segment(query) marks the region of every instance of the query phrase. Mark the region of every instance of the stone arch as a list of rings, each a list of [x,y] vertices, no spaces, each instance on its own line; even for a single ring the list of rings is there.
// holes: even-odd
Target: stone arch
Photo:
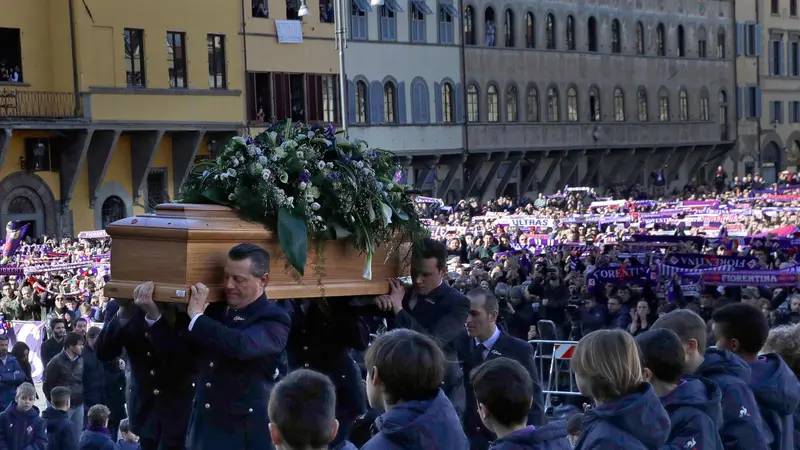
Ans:
[[[58,204],[51,190],[44,180],[36,174],[25,172],[16,172],[7,176],[0,181],[0,217],[0,225],[4,230],[8,220],[17,220],[8,214],[9,205],[15,198],[20,196],[24,197],[34,205],[36,213],[23,220],[36,220],[36,235],[40,236],[44,234],[52,236],[63,234],[59,225],[60,221]]]
[[[762,155],[764,151],[771,143],[775,145],[778,149],[782,149],[784,147],[783,142],[780,136],[774,131],[771,131],[766,134],[762,140],[761,145]]]
[[[133,200],[127,189],[121,184],[115,181],[106,181],[98,191],[95,203],[93,210],[94,224],[96,230],[102,229],[102,206],[106,199],[113,196],[119,197],[124,202],[127,217],[133,216]]]

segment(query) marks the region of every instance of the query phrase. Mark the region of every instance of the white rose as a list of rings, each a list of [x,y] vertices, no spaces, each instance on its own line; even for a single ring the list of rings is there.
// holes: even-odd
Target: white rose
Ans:
[[[305,201],[310,203],[314,201],[314,197],[310,194],[305,194],[304,197]]]
[[[268,164],[269,161],[267,157],[262,155],[258,157],[258,163],[264,165]]]
[[[234,158],[231,162],[234,167],[238,167],[239,163],[238,159]]]
[[[332,162],[329,162],[325,163],[325,164],[328,169],[332,169],[333,168],[333,164]]]
[[[315,220],[319,222],[323,221],[323,218],[322,217],[317,215],[317,216],[314,217],[314,221]]]
[[[228,195],[228,200],[230,201],[234,200],[235,196],[235,195],[236,194],[232,193]]]
[[[311,205],[312,210],[316,211],[320,209],[321,205],[319,203],[315,202],[314,201]]]
[[[297,151],[296,153],[296,157],[299,159],[303,159],[304,157],[304,153],[301,151]]]
[[[318,170],[323,170],[326,166],[325,162],[323,161],[318,161],[316,166]]]
[[[364,166],[363,162],[361,161],[357,161],[356,166],[357,168],[362,169]]]
[[[290,205],[293,204],[294,200],[294,197],[292,196],[286,198],[286,203]]]
[[[227,171],[228,176],[233,177],[235,177],[237,174],[236,170],[232,169],[234,168],[229,168]]]
[[[224,180],[228,178],[228,176],[229,176],[227,172],[223,172],[223,173],[219,175],[220,179]]]
[[[262,173],[262,177],[265,181],[269,179],[271,175],[271,171],[268,169],[264,169],[264,170]]]
[[[305,190],[307,186],[308,185],[304,182],[301,182],[299,186],[300,191],[301,190]]]
[[[257,147],[255,145],[251,144],[247,146],[247,152],[250,157],[255,156],[256,154]]]

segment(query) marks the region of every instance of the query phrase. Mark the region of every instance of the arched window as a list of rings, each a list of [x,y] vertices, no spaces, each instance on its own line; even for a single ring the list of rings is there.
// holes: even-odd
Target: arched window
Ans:
[[[679,93],[679,113],[681,121],[688,121],[689,117],[688,96],[685,90],[681,89]]]
[[[725,58],[726,52],[726,35],[724,29],[720,28],[717,34],[717,58]]]
[[[592,16],[588,18],[587,29],[587,44],[588,50],[592,52],[596,52],[598,48],[597,37],[597,23],[596,18]]]
[[[575,37],[574,18],[572,15],[568,15],[566,23],[566,42],[568,50],[575,50],[576,46],[575,41]]]
[[[625,122],[625,115],[624,96],[623,91],[619,88],[614,89],[614,113],[615,121],[620,122]]]
[[[685,35],[684,28],[681,24],[677,28],[677,56],[682,57],[686,56],[685,53]]]
[[[424,81],[417,79],[412,82],[411,90],[412,116],[412,123],[430,123],[430,109],[428,95],[428,89],[427,85]]]
[[[385,123],[396,123],[397,119],[397,105],[396,88],[393,82],[389,81],[384,84],[383,92],[384,120]]]
[[[637,116],[639,121],[644,122],[648,121],[648,107],[647,94],[645,89],[640,87],[637,92]]]
[[[645,47],[644,28],[642,22],[637,22],[636,29],[636,42],[637,54],[641,55],[645,55]]]
[[[552,13],[548,13],[546,17],[546,24],[545,28],[546,40],[546,49],[556,49],[556,29],[555,18]]]
[[[467,91],[467,120],[470,122],[479,122],[479,106],[478,89],[475,84],[469,84]]]
[[[464,39],[465,45],[476,45],[475,35],[474,30],[474,10],[472,6],[468,5],[464,9],[463,19]]]
[[[487,7],[485,11],[484,23],[485,43],[486,46],[492,47],[496,46],[496,41],[497,27],[495,15],[494,11],[492,7]]]
[[[728,140],[728,109],[727,96],[725,90],[720,90],[719,95],[719,120],[721,136],[721,140]]]
[[[518,96],[517,87],[513,86],[508,86],[506,96],[506,101],[507,115],[506,120],[509,122],[518,122]]]
[[[548,121],[553,122],[557,122],[559,119],[559,104],[558,93],[555,87],[550,87],[547,91],[548,113]]]
[[[613,19],[611,26],[611,47],[612,53],[621,53],[621,30],[620,23],[618,19]]]
[[[535,48],[535,18],[532,12],[528,12],[526,15],[526,30],[525,34],[526,40],[526,48]]]
[[[578,102],[577,93],[574,87],[570,87],[567,91],[567,120],[570,122],[577,122],[579,117],[578,114]]]
[[[490,122],[499,122],[499,100],[497,88],[495,85],[490,85],[487,89],[487,120]]]
[[[707,93],[704,92],[700,97],[700,120],[705,121],[710,121],[709,112],[709,101]]]
[[[666,122],[670,120],[669,102],[668,91],[662,87],[659,91],[658,95],[659,97],[659,121]]]
[[[368,110],[368,98],[367,100],[368,93],[367,84],[363,81],[356,81],[356,123],[366,123],[369,121]]]
[[[105,229],[110,224],[119,220],[123,219],[127,216],[125,204],[121,198],[117,196],[109,196],[104,201],[101,208],[101,214],[102,228]]]
[[[454,111],[454,98],[453,87],[451,83],[445,82],[442,86],[442,105],[443,121],[446,123],[451,123],[455,122]]]
[[[666,56],[665,37],[665,33],[663,24],[659,23],[656,29],[656,43],[657,55],[662,56]]]
[[[538,91],[535,86],[530,86],[527,92],[526,107],[527,117],[527,121],[532,122],[539,122],[539,106]]]
[[[11,200],[7,208],[8,213],[9,215],[30,214],[35,214],[36,210],[34,205],[30,199],[24,196],[20,195]]]
[[[598,122],[602,120],[601,109],[601,101],[599,92],[596,87],[591,87],[589,91],[590,120],[594,122]]]
[[[700,58],[707,58],[707,42],[706,31],[704,27],[701,26],[696,29],[695,36],[697,40],[697,56]]]
[[[514,37],[514,15],[512,9],[506,9],[505,14],[505,47],[511,48],[515,46]]]

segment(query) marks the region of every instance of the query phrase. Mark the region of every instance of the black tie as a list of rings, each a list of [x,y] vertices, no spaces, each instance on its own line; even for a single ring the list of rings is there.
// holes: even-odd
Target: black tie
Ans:
[[[482,361],[486,358],[484,358],[484,353],[487,349],[487,347],[482,343],[480,343],[476,345],[475,349],[476,355],[480,361]]]

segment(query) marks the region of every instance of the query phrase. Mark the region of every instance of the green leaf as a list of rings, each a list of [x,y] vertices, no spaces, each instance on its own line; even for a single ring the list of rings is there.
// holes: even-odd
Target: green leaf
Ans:
[[[308,251],[308,244],[307,227],[305,221],[293,214],[291,211],[284,208],[280,208],[278,214],[278,237],[281,248],[290,264],[296,269],[301,276],[304,275],[304,269],[306,264]]]
[[[231,206],[228,201],[226,196],[220,190],[213,188],[208,188],[202,192],[201,196],[203,197],[212,203],[224,206]]]

